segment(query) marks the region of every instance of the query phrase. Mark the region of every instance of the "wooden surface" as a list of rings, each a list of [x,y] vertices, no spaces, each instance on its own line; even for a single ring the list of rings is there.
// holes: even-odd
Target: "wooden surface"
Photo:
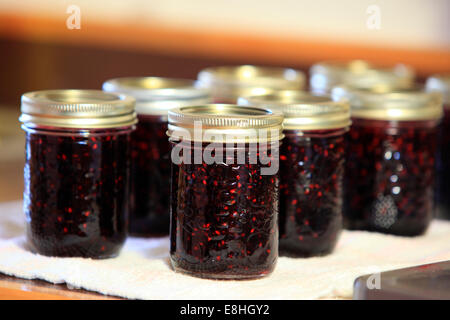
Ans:
[[[23,188],[24,147],[24,136],[17,119],[19,115],[19,112],[13,108],[0,105],[0,189],[0,202],[18,200],[22,198]]]
[[[200,69],[210,66],[225,64],[230,64],[229,60],[212,58],[202,58],[186,56],[181,57],[152,52],[141,51],[121,50],[117,48],[106,48],[83,45],[73,45],[65,43],[37,42],[11,39],[2,37],[0,33],[0,102],[19,113],[20,97],[23,93],[35,90],[58,89],[101,89],[102,83],[108,79],[115,77],[132,76],[157,76],[195,79]],[[252,62],[246,59],[233,62],[239,64]],[[19,128],[19,124],[16,117],[11,124]],[[291,66],[305,70],[306,66],[298,65]],[[0,117],[0,132],[2,122]]]
[[[114,300],[119,298],[102,295],[78,289],[68,289],[66,285],[62,284],[52,284],[44,281],[36,280],[28,280],[15,278],[0,274],[0,300],[76,300],[80,299],[85,300]]]
[[[145,24],[127,25],[100,23],[93,21],[86,21],[80,30],[68,30],[65,25],[66,16],[56,17],[26,16],[5,14],[0,14],[0,35],[11,38],[35,41],[97,46],[133,50],[142,50],[178,56],[193,56],[207,59],[214,57],[218,59],[237,60],[248,59],[255,63],[266,63],[275,62],[280,64],[309,65],[317,61],[332,59],[345,59],[364,58],[383,65],[389,65],[400,62],[412,65],[421,75],[439,72],[450,71],[450,54],[449,50],[429,49],[407,49],[378,47],[352,43],[346,43],[339,39],[334,42],[323,42],[310,38],[299,40],[281,36],[277,37],[263,35],[259,36],[252,36],[227,32],[212,32],[208,30],[195,30],[171,28],[166,26]]]

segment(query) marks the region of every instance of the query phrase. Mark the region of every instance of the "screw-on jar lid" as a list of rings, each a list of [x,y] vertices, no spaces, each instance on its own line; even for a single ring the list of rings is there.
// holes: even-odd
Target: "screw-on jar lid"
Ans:
[[[170,110],[168,114],[168,135],[175,140],[179,140],[182,134],[188,134],[183,136],[185,140],[209,142],[255,142],[279,140],[283,138],[282,131],[283,115],[267,109],[252,107],[244,108],[240,106],[228,104],[208,104],[210,105],[182,107]],[[201,124],[203,137],[199,132],[193,130]],[[207,129],[207,135],[204,134]]]
[[[283,90],[271,94],[259,95],[247,97],[242,97],[238,99],[238,104],[245,106],[252,106],[268,108],[275,111],[283,113],[284,117],[284,129],[309,130],[335,129],[348,127],[351,123],[350,118],[350,108],[347,102],[334,102],[329,98],[322,96],[318,96],[305,92],[290,90]]]
[[[339,101],[345,98],[350,104],[352,117],[370,119],[382,120],[405,121],[436,120],[441,118],[443,114],[442,101],[442,94],[435,92],[427,92],[421,88],[415,87],[415,88],[400,90],[382,90],[356,89],[343,86],[335,87],[332,91],[332,97],[334,101]]]
[[[334,86],[341,85],[345,85],[362,89],[385,88],[409,88],[413,86],[415,74],[412,68],[402,64],[398,64],[391,68],[382,68],[376,67],[363,60],[354,60],[347,62],[321,62],[314,65],[310,68],[310,83],[311,91],[322,94],[329,93]]]
[[[426,86],[427,91],[436,91],[440,92],[443,96],[443,102],[446,107],[450,107],[450,74],[438,74],[432,76],[427,79]]]
[[[22,97],[21,109],[22,113],[19,119],[26,127],[47,127],[87,129],[120,127],[131,126],[137,122],[136,114],[134,110],[135,100],[131,97],[125,95],[112,93],[107,93],[100,90],[47,90],[25,93]]]
[[[109,92],[116,92],[130,95],[136,99],[136,111],[139,114],[156,115],[166,116],[168,110],[177,107],[188,105],[204,104],[209,102],[210,95],[208,90],[204,88],[196,88],[194,80],[156,77],[126,77],[122,78],[117,78],[106,81],[103,85],[103,90]]]
[[[251,65],[244,65],[240,66],[223,66],[204,69],[198,75],[198,85],[205,88],[211,88],[214,96],[225,97],[236,97],[249,94],[249,89],[254,88],[284,90],[293,89],[302,90],[305,85],[305,76],[303,72],[289,68],[255,66]]]

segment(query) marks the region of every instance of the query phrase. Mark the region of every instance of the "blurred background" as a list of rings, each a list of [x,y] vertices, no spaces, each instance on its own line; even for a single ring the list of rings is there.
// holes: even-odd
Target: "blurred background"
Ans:
[[[103,81],[109,78],[121,76],[162,76],[195,78],[200,69],[212,65],[251,64],[293,67],[306,71],[315,61],[365,59],[381,66],[388,66],[400,62],[413,66],[422,80],[432,73],[450,71],[450,1],[446,0],[269,0],[108,0],[0,0],[0,201],[20,199],[22,195],[23,147],[24,142],[18,121],[20,94],[34,90],[66,88],[100,88]]]

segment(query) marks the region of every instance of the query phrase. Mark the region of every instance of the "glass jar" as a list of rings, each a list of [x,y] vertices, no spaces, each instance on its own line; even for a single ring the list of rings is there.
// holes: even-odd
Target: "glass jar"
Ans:
[[[450,220],[450,141],[450,74],[442,74],[440,75],[435,75],[426,80],[426,89],[429,91],[435,91],[439,92],[443,95],[444,113],[444,118],[441,124],[440,131],[439,145],[438,146],[439,154],[437,160],[437,175],[436,208],[437,216],[445,219]]]
[[[132,134],[132,165],[131,176],[130,215],[129,232],[135,236],[160,236],[169,234],[170,162],[170,145],[167,139],[167,113],[169,109],[189,105],[205,104],[209,102],[209,94],[206,89],[194,88],[194,80],[151,77],[128,77],[108,80],[103,85],[103,91],[124,93],[136,98],[136,110],[139,120],[136,130]]]
[[[130,136],[136,122],[136,115],[134,111],[134,99],[123,95],[109,94],[95,90],[50,90],[27,93],[22,96],[21,117],[22,127],[26,133],[26,159],[24,171],[24,211],[26,216],[27,236],[28,245],[32,251],[49,256],[72,257],[107,258],[117,256],[126,238],[127,223],[129,204]]]
[[[342,210],[343,196],[342,185],[345,157],[344,136],[350,124],[350,107],[345,103],[331,102],[330,98],[315,96],[304,92],[294,91],[280,91],[276,93],[250,97],[239,98],[239,104],[249,106],[264,106],[273,110],[279,111],[284,114],[284,137],[280,150],[280,201],[279,224],[279,246],[280,254],[295,257],[302,257],[328,254],[333,251],[342,228]]]
[[[347,62],[339,62],[335,61],[321,62],[313,65],[310,69],[310,89],[314,94],[325,95],[331,94],[331,90],[334,86],[341,85],[345,85],[356,88],[365,89],[385,87],[394,88],[411,88],[414,84],[415,73],[411,67],[401,64],[396,65],[391,68],[385,68],[375,67],[366,61],[360,60],[354,60]]]
[[[278,162],[278,147],[281,137],[282,114],[273,114],[270,110],[255,108],[246,108],[230,105],[207,105],[196,107],[186,107],[169,111],[169,133],[172,144],[172,174],[170,256],[175,271],[204,278],[232,279],[258,278],[270,274],[274,269],[278,255],[278,227],[277,223],[279,191]]]
[[[202,70],[198,75],[198,86],[210,89],[213,101],[216,103],[229,103],[234,104],[240,96],[247,96],[255,94],[269,93],[273,90],[302,90],[305,85],[305,76],[303,72],[294,69],[274,67],[264,67],[247,65],[241,66],[225,66],[209,68]]]
[[[344,188],[345,192],[344,203],[344,225],[349,229],[361,229],[406,236],[420,235],[425,232],[433,215],[433,207],[435,168],[435,157],[438,131],[437,127],[442,115],[442,102],[439,94],[426,92],[419,89],[386,91],[358,90],[337,86],[332,93],[334,99],[346,98],[350,101],[353,123],[349,134]]]

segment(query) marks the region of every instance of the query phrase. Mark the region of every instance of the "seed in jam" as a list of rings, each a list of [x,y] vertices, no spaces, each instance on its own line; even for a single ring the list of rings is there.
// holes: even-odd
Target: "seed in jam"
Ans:
[[[176,270],[201,277],[222,279],[255,278],[268,274],[274,269],[278,254],[278,227],[277,223],[279,174],[261,175],[262,163],[250,164],[247,157],[244,164],[226,164],[226,162],[209,164],[172,164],[171,215],[171,245],[170,252],[172,264]],[[238,152],[245,152],[249,156],[248,145],[245,150],[234,148],[234,159],[238,159]]]
[[[436,121],[406,121],[394,122],[375,120],[353,119],[353,125],[348,136],[348,147],[344,188],[345,192],[344,211],[344,225],[350,229],[362,229],[407,236],[419,235],[425,232],[433,215],[435,160],[437,133]]]
[[[40,130],[36,132],[27,131],[26,140],[26,162],[24,172],[25,181],[24,198],[24,210],[26,215],[28,244],[33,251],[47,256],[105,258],[116,256],[120,250],[126,238],[128,209],[130,153],[130,130],[110,130],[101,131],[91,130],[88,135],[84,136],[74,132],[69,135],[52,132],[44,132]]]
[[[130,219],[130,234],[139,236],[148,235],[167,235],[169,231],[170,218],[169,211],[170,185],[170,145],[167,139],[167,121],[161,121],[161,117],[146,115],[138,115],[139,122],[136,129],[132,134],[131,200]]]
[[[334,249],[342,227],[342,184],[345,156],[344,135],[345,129],[337,130],[322,130],[308,131],[300,136],[296,130],[284,130],[285,137],[280,148],[280,210],[279,217],[280,239],[280,255],[284,255],[296,257],[321,255],[328,254]]]

